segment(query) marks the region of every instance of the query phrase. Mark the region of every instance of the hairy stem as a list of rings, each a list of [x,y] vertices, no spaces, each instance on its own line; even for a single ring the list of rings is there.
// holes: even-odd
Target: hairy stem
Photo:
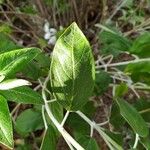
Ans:
[[[102,128],[94,122],[92,121],[86,116],[81,112],[79,111],[75,112],[84,120],[91,126],[96,130],[98,131],[98,132],[107,144],[111,150],[115,150],[115,148],[118,150],[123,150],[121,146],[119,145],[112,139],[103,131],[103,128]]]
[[[142,62],[146,62],[149,61],[150,63],[150,58],[144,58],[142,59],[137,59],[129,61],[122,62],[109,64],[96,66],[96,70],[97,69],[108,67],[113,67],[126,65],[131,64]]]
[[[70,144],[76,148],[78,150],[84,150],[84,149],[79,143],[74,140],[74,139],[63,127],[56,119],[53,115],[51,111],[47,102],[46,94],[45,92],[45,88],[49,80],[49,76],[48,76],[45,81],[42,89],[42,95],[45,105],[45,109],[49,117],[56,127],[61,134],[67,142],[67,144],[70,143],[69,146],[70,148]]]

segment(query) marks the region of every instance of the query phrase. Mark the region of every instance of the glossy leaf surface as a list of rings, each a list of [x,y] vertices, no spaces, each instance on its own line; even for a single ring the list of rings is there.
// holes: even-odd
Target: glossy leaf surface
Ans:
[[[54,49],[52,58],[50,75],[51,79],[51,83],[53,94],[58,101],[60,103],[68,110],[78,110],[88,101],[89,95],[90,97],[93,89],[93,88],[95,76],[94,65],[94,61],[89,43],[81,31],[76,24],[77,23],[72,23],[65,31],[60,37],[57,42]]]
[[[30,88],[25,86],[21,87],[20,87],[4,91],[5,90],[0,90],[0,94],[4,96],[7,100],[16,102],[20,103],[31,104],[43,104],[43,100],[40,94],[39,94]]]
[[[25,49],[20,49],[7,52],[0,54],[0,74],[2,75],[9,76],[7,75],[12,75],[19,71],[27,64],[37,56],[40,52],[41,51],[37,48],[23,48]]]
[[[31,85],[31,83],[26,80],[22,79],[11,79],[7,80],[3,82],[0,83],[0,90],[7,90],[22,86],[29,85]]]
[[[4,145],[3,146],[8,148],[9,149],[13,149],[13,132],[11,118],[9,113],[9,109],[7,104],[7,100],[4,97],[0,96],[0,144]]]

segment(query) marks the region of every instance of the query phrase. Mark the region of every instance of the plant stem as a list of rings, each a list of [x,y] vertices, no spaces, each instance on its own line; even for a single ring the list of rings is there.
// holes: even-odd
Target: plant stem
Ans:
[[[150,108],[145,109],[138,112],[141,114],[146,113],[146,112],[150,112]]]
[[[86,116],[81,112],[79,111],[75,112],[82,118],[91,126],[93,126],[94,129],[98,131],[98,132],[107,144],[111,150],[114,150],[113,146],[114,147],[118,150],[123,150],[121,146],[119,145],[105,133],[102,128],[98,126],[95,122],[92,121]]]
[[[43,104],[42,109],[42,116],[44,124],[45,130],[49,129],[48,128],[45,116],[45,108]]]
[[[108,67],[113,67],[126,65],[131,64],[142,62],[146,62],[149,61],[150,63],[150,58],[145,58],[141,59],[137,59],[129,61],[122,62],[109,64],[104,65],[96,66],[96,70],[97,69]]]
[[[133,149],[137,149],[136,148],[138,144],[139,139],[139,135],[137,133],[135,137],[135,142],[133,146]]]
[[[62,135],[66,140],[67,138],[67,141],[73,145],[77,150],[84,150],[84,148],[83,147],[79,145],[80,144],[76,142],[72,137],[61,125],[60,123],[59,125],[59,123],[54,117],[50,109],[49,108],[48,104],[46,102],[45,104],[45,108],[49,117],[52,121],[58,130]]]
[[[123,5],[129,0],[122,0],[122,2],[118,4],[116,8],[110,17],[106,20],[106,24],[108,24],[111,20],[121,8],[122,6],[123,8]]]
[[[61,121],[61,126],[65,126],[64,125],[69,115],[70,111],[67,111],[64,118],[63,119],[62,123]]]
[[[49,117],[56,127],[61,134],[67,142],[68,144],[68,142],[78,150],[85,150],[80,144],[73,139],[73,138],[63,127],[55,118],[52,113],[47,102],[46,94],[45,92],[45,88],[49,80],[49,76],[48,76],[45,81],[42,89],[42,96],[45,104],[45,108],[47,113]],[[70,148],[70,145],[69,146]]]

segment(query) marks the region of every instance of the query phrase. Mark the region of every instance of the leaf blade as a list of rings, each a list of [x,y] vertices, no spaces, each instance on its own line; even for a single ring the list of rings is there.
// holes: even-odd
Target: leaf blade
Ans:
[[[9,110],[6,99],[2,96],[0,94],[0,108],[1,106],[0,111],[0,143],[10,149],[13,149],[13,135],[12,130],[13,132],[11,119],[10,117]]]
[[[0,83],[0,90],[7,90],[22,86],[28,85],[32,85],[31,84],[29,81],[22,79],[11,79],[7,80],[3,82]]]
[[[121,114],[128,123],[133,129],[134,131],[142,137],[146,137],[148,135],[149,131],[147,126],[144,120],[134,107],[125,101],[118,98],[117,97],[116,101],[120,109],[120,112]]]
[[[94,84],[95,74],[94,60],[92,54],[91,49],[87,40],[76,24],[77,23],[74,23],[70,25],[60,37],[57,42],[54,49],[52,59],[50,71],[51,84],[53,93],[54,97],[55,96],[59,103],[60,103],[68,110],[77,110],[81,108],[87,101],[89,96],[90,96],[93,89]]]
[[[9,76],[14,74],[19,71],[27,64],[37,56],[40,52],[41,51],[37,48],[23,48],[25,49],[20,49],[14,50],[0,54],[0,75],[5,75]]]
[[[12,89],[5,91],[0,90],[0,94],[4,96],[7,100],[16,102],[20,103],[29,104],[43,104],[43,100],[41,96],[41,95],[34,91],[30,88],[25,86],[21,87],[20,87]]]

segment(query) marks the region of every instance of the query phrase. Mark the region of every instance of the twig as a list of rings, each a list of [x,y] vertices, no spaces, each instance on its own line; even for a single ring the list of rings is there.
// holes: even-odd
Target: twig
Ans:
[[[91,126],[93,126],[94,129],[98,131],[98,132],[107,144],[111,150],[112,149],[115,150],[113,147],[114,147],[118,150],[123,150],[121,146],[119,145],[105,133],[102,128],[93,121],[92,121],[81,112],[79,111],[75,112],[83,119]]]
[[[96,66],[96,70],[97,69],[108,67],[112,67],[121,66],[125,65],[138,63],[141,62],[148,62],[149,61],[150,63],[150,58],[145,58],[141,59],[137,59],[129,61],[122,62],[109,64]]]
[[[77,142],[73,139],[73,138],[62,126],[56,119],[53,115],[51,111],[47,102],[46,96],[45,89],[46,86],[48,81],[49,81],[49,76],[48,76],[45,81],[42,89],[42,96],[45,104],[45,108],[47,113],[49,117],[52,121],[58,130],[64,138],[64,139],[68,139],[66,140],[72,145],[77,149],[80,150],[84,150],[84,148]]]
[[[124,4],[129,0],[122,0],[116,7],[116,8],[110,17],[106,20],[106,24],[108,24],[111,20],[121,8],[122,6],[123,8]]]
[[[64,125],[69,115],[70,111],[67,111],[61,123],[61,126],[65,126]]]
[[[138,144],[139,139],[139,135],[137,133],[135,136],[135,141],[133,147],[133,149],[137,149],[136,148]]]

